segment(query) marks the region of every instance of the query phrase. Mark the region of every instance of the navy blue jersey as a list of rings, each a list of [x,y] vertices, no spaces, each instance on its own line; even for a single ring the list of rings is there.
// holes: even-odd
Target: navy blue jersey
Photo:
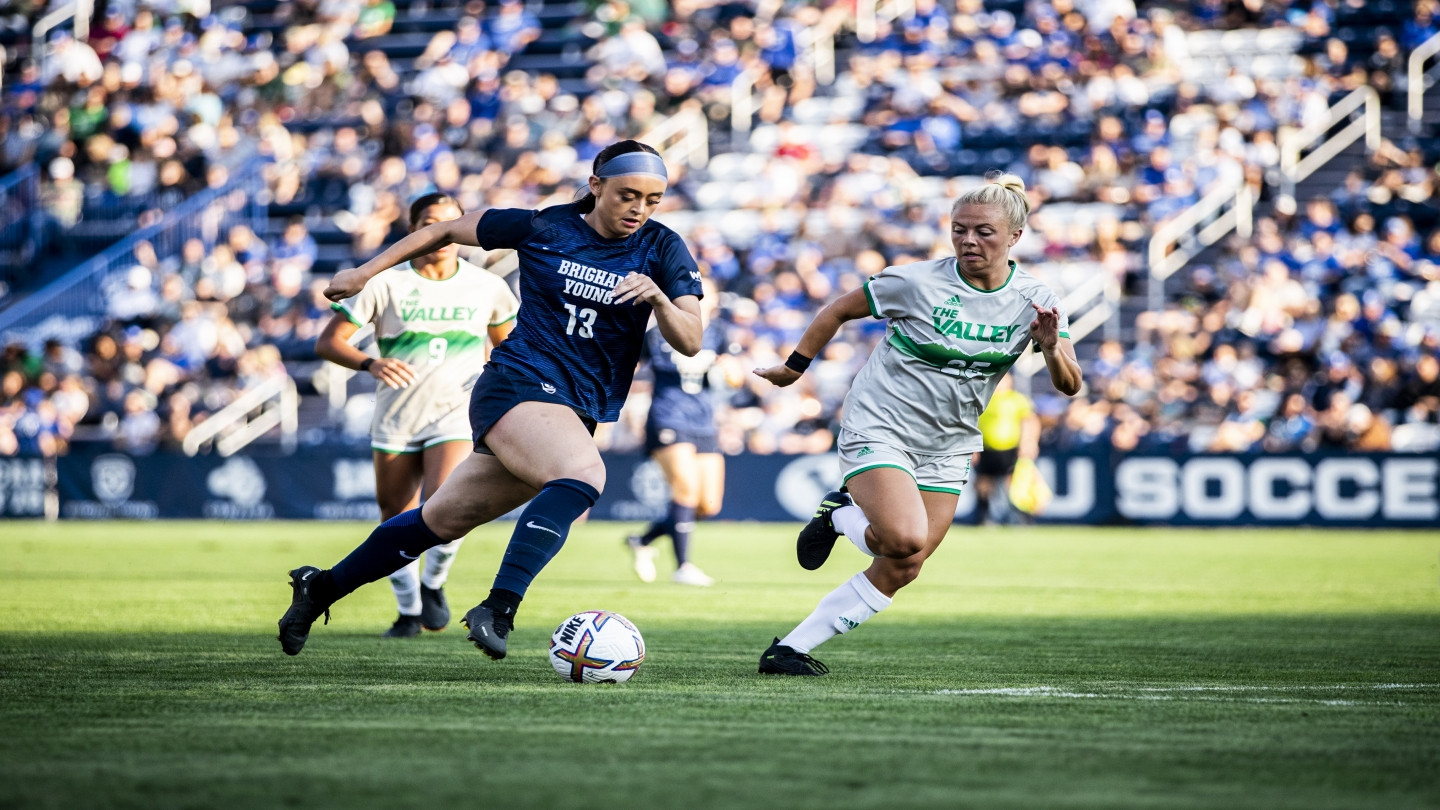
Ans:
[[[703,332],[701,351],[693,357],[686,357],[669,346],[658,328],[651,328],[646,334],[642,358],[649,362],[654,375],[654,390],[648,418],[663,427],[695,433],[715,433],[713,405],[709,390],[709,372],[720,354],[726,353],[727,344],[724,327],[718,322],[712,321]]]
[[[491,209],[482,216],[477,229],[478,243],[486,249],[511,248],[518,250],[521,302],[514,331],[492,352],[491,360],[530,376],[590,418],[602,422],[616,421],[629,389],[652,307],[632,301],[613,304],[612,289],[630,272],[647,274],[670,299],[702,294],[700,272],[680,236],[652,219],[627,238],[604,239],[585,222],[574,203],[539,210]]]

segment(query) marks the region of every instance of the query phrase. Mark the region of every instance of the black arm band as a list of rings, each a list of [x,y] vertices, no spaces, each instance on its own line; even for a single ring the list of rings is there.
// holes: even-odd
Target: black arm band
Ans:
[[[375,358],[368,357],[359,365],[358,370],[362,372],[368,372],[371,366],[375,362]]]
[[[796,352],[792,352],[784,364],[788,368],[802,374],[808,369],[814,358],[807,357]]]

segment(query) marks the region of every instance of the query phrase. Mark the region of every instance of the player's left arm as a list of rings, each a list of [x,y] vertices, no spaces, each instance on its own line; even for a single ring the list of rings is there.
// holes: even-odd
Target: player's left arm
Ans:
[[[702,348],[703,325],[698,295],[683,295],[671,300],[650,276],[639,273],[630,273],[614,288],[613,301],[618,304],[627,301],[648,303],[652,307],[658,328],[668,344],[683,355],[694,357]]]
[[[1037,314],[1030,328],[1031,339],[1040,347],[1055,388],[1068,396],[1076,396],[1082,387],[1082,373],[1070,338],[1060,336],[1059,328],[1061,315],[1058,307],[1046,308],[1031,302]]]
[[[660,333],[671,347],[687,357],[693,357],[703,349],[704,322],[700,311],[701,274],[692,256],[678,236],[669,233],[661,237],[656,260],[652,267],[654,276],[632,272],[619,282],[613,290],[613,302],[618,304],[627,301],[648,303],[652,307]]]

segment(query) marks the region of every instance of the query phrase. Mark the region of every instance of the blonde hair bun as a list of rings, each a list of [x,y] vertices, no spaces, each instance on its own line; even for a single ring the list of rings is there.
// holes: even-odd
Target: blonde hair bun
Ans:
[[[1025,226],[1031,209],[1023,179],[1015,174],[993,170],[986,175],[986,183],[963,194],[956,200],[952,210],[964,205],[999,206],[1005,213],[1007,223],[1012,230],[1020,230]]]

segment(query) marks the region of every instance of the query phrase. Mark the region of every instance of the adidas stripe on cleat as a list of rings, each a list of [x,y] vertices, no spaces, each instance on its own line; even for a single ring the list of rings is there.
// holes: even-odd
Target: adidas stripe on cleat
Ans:
[[[807,570],[815,570],[822,566],[828,558],[839,535],[835,529],[831,520],[831,515],[836,509],[853,504],[848,492],[842,490],[828,493],[822,501],[814,516],[800,532],[797,539],[797,558],[801,567]]]
[[[762,655],[759,664],[759,674],[802,676],[822,676],[828,673],[828,667],[806,653],[799,653],[792,648],[781,644],[778,636]]]

